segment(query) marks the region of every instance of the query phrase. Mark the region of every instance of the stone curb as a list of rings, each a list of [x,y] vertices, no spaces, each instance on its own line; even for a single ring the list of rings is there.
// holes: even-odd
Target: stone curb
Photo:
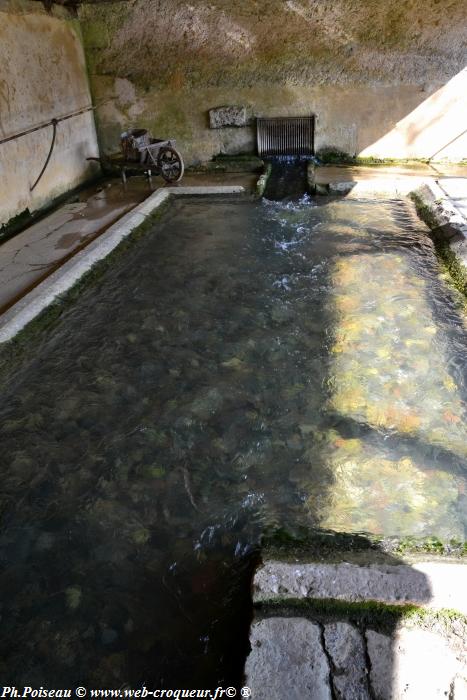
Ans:
[[[59,296],[70,290],[78,281],[85,274],[99,261],[103,259],[137,228],[157,209],[172,196],[218,194],[239,194],[245,191],[243,186],[182,186],[178,187],[159,189],[112,225],[102,234],[61,266],[17,302],[0,317],[0,344],[10,340],[43,311]]]
[[[411,565],[399,564],[358,566],[350,563],[328,564],[322,563],[294,564],[271,560],[264,563],[256,572],[253,583],[253,602],[257,604],[263,602],[295,600],[321,600],[328,599],[339,600],[351,603],[374,602],[390,605],[414,605],[430,609],[451,609],[467,616],[467,563],[418,562]]]
[[[448,195],[436,181],[430,181],[409,193],[414,200],[419,200],[429,211],[435,223],[443,232],[444,237],[453,253],[455,254],[460,264],[467,269],[467,221],[463,215],[457,208]]]

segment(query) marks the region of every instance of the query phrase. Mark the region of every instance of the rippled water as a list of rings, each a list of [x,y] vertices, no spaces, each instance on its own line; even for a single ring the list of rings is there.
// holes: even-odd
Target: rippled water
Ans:
[[[248,643],[249,605],[248,579],[260,534],[269,528],[307,526],[341,531],[464,539],[466,522],[465,328],[438,267],[429,238],[409,203],[394,200],[364,201],[345,199],[320,205],[305,197],[299,202],[178,200],[155,229],[129,248],[98,282],[91,283],[48,333],[11,368],[0,401],[2,492],[2,527],[0,532],[3,682],[7,683],[118,686],[143,682],[154,687],[206,687],[239,683]]]

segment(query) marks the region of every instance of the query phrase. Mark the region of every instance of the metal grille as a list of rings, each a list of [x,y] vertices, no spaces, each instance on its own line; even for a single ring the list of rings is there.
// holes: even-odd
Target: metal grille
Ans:
[[[314,116],[308,117],[295,117],[257,118],[257,140],[258,154],[261,156],[274,155],[314,155]]]

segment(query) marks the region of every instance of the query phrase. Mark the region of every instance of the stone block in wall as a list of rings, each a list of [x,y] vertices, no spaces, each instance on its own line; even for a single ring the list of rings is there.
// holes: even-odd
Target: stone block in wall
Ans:
[[[243,106],[225,106],[209,110],[210,129],[215,129],[229,127],[243,127],[247,125],[247,119],[246,108]]]

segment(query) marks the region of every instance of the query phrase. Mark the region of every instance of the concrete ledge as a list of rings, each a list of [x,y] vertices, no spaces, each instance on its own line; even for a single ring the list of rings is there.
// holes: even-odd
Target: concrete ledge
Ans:
[[[428,166],[421,164],[414,164],[410,166],[321,166],[317,167],[311,163],[308,170],[308,180],[311,191],[321,195],[349,195],[354,198],[387,195],[396,197],[405,196],[414,189],[433,179],[433,171]]]
[[[78,281],[85,274],[99,261],[103,259],[137,228],[171,196],[222,194],[239,194],[246,190],[241,186],[195,186],[191,187],[179,186],[180,187],[163,188],[158,190],[111,226],[100,236],[50,275],[16,303],[0,317],[0,344],[9,341],[29,323],[47,308],[59,296],[70,290]]]
[[[467,269],[467,220],[447,193],[438,182],[432,180],[411,191],[410,194],[417,204],[421,204],[429,213],[431,221],[425,221],[431,228],[437,230],[446,241],[462,266]],[[465,195],[462,201],[467,202],[467,178],[465,178]],[[423,219],[423,211],[419,212]]]
[[[415,563],[411,566],[400,564],[358,566],[350,563],[329,564],[323,563],[294,564],[277,561],[266,561],[256,572],[253,584],[253,603],[272,601],[287,601],[287,599],[331,599],[349,602],[376,602],[392,605],[412,605],[421,606],[431,609],[453,609],[467,616],[467,565],[462,563],[426,562]]]

